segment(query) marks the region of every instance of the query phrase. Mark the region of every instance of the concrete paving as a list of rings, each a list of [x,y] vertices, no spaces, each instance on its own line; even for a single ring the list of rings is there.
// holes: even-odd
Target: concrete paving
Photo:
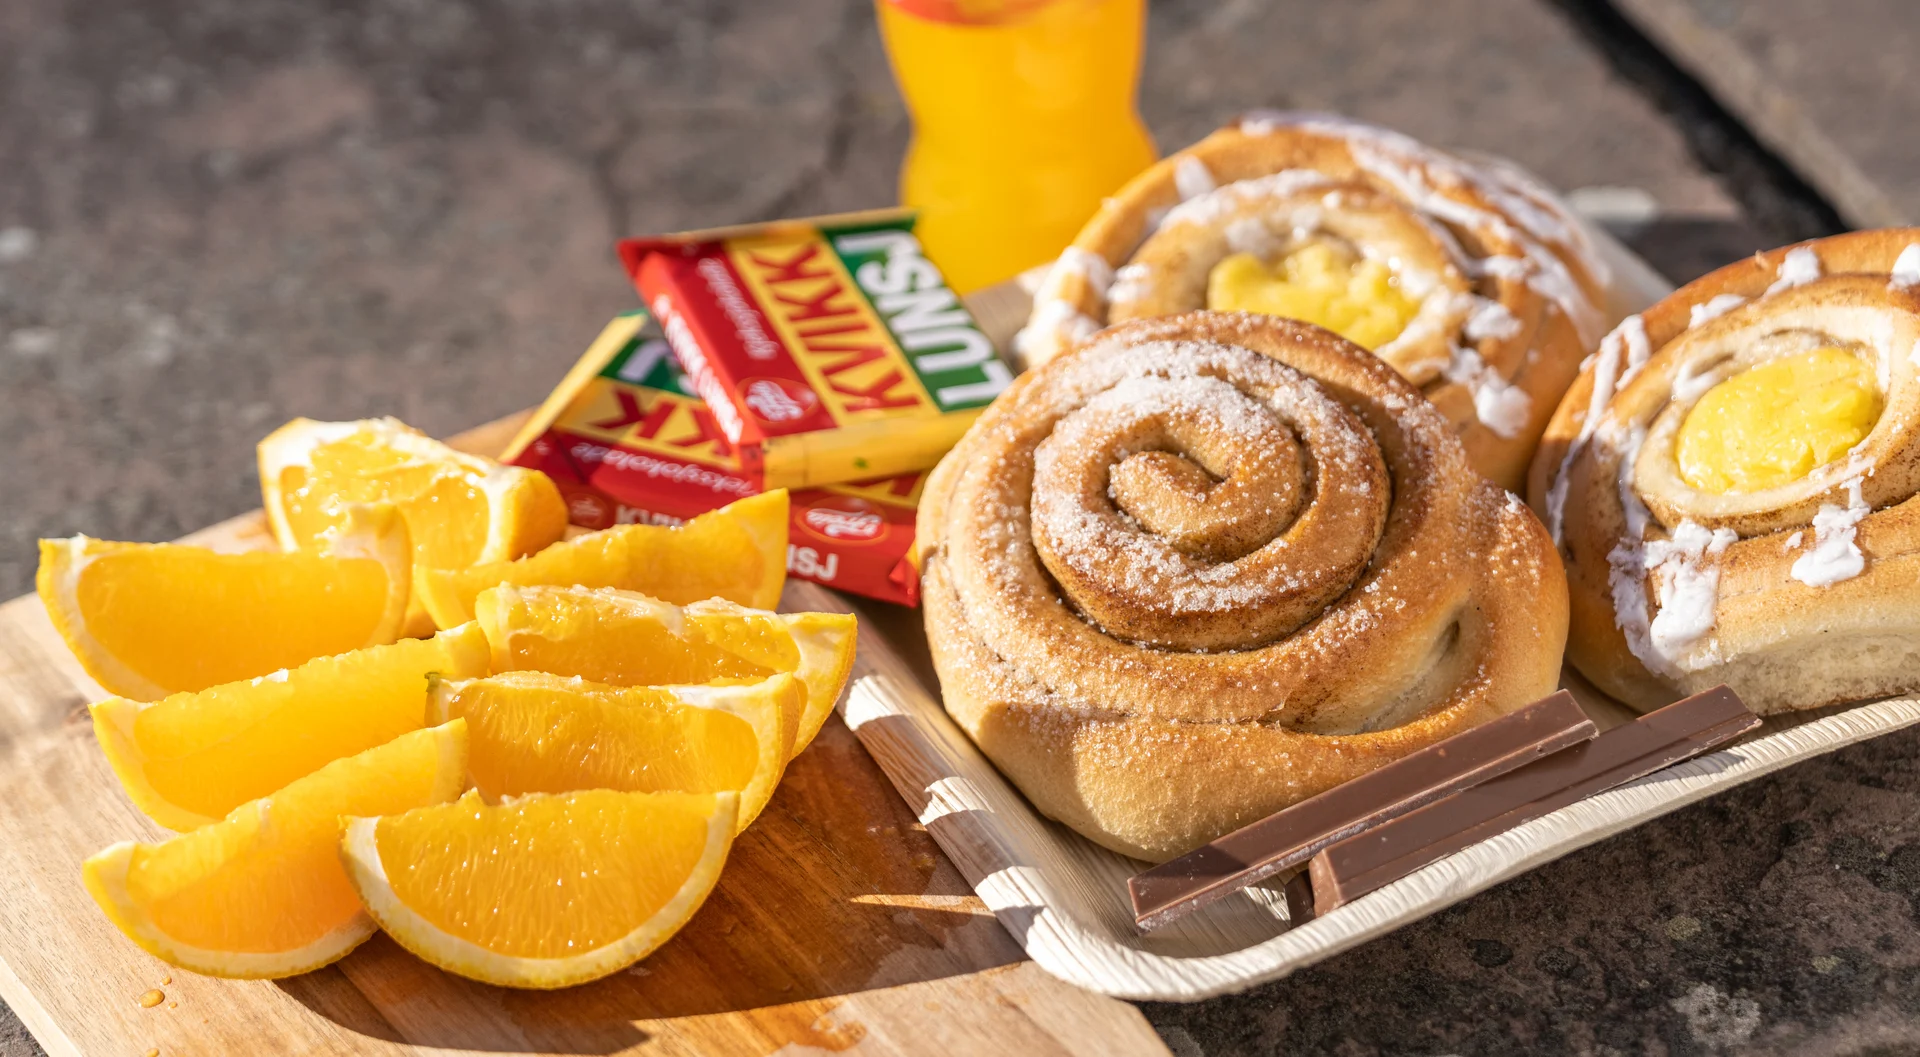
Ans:
[[[1920,120],[1920,69],[1912,60],[1920,50],[1920,20],[1910,0],[1839,0],[1815,4],[1789,0],[1618,0],[1618,7],[1816,187],[1854,224],[1863,227],[1920,223],[1920,141],[1910,132]]]
[[[907,131],[864,0],[791,0],[778,4],[586,0],[563,7],[501,0],[466,5],[11,0],[0,16],[0,450],[0,597],[30,589],[35,537],[81,531],[107,538],[163,540],[257,504],[252,442],[286,418],[395,414],[434,432],[450,432],[538,401],[609,315],[634,303],[610,251],[615,236],[887,203]],[[1755,786],[1612,841],[1254,995],[1147,1011],[1177,1053],[1760,1051],[1802,1041],[1840,1050],[1902,1030],[1914,940],[1910,863],[1920,792],[1909,739],[1894,738]],[[1395,125],[1426,138],[1510,155],[1589,201],[1628,204],[1620,219],[1676,279],[1776,242],[1689,155],[1684,137],[1553,9],[1538,0],[1357,0],[1351,3],[1155,0],[1141,105],[1159,141],[1178,146],[1249,106],[1324,107]],[[0,1057],[33,1051],[0,1016]]]

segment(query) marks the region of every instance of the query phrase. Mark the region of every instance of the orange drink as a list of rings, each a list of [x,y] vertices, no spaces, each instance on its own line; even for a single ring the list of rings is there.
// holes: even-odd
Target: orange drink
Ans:
[[[1156,158],[1155,150],[1134,106],[1142,44],[1146,0],[877,0],[880,26],[915,129],[900,177],[903,203],[920,211],[918,234],[955,289],[964,292],[1005,279],[1057,255],[1106,196]]]

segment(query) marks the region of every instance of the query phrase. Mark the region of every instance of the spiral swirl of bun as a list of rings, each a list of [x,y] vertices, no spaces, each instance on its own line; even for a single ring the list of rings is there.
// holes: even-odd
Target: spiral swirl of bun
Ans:
[[[1570,390],[1546,433],[1530,475],[1530,497],[1564,550],[1571,598],[1570,661],[1601,688],[1643,711],[1723,681],[1763,714],[1920,690],[1920,443],[1920,229],[1857,232],[1772,251],[1708,274],[1620,325]],[[1744,491],[1696,488],[1679,464],[1680,437],[1690,414],[1717,385],[1811,349],[1858,356],[1860,377],[1877,392],[1878,415],[1860,441],[1797,478]]]
[[[1537,439],[1566,387],[1608,322],[1603,312],[1608,278],[1577,222],[1531,178],[1502,162],[1469,162],[1390,131],[1320,114],[1252,114],[1146,170],[1106,203],[1049,272],[1016,347],[1029,365],[1044,364],[1111,323],[1207,308],[1209,277],[1223,259],[1243,253],[1273,263],[1310,243],[1337,246],[1346,257],[1390,266],[1395,290],[1418,304],[1397,334],[1374,351],[1423,391],[1460,432],[1473,465],[1505,487],[1519,488]]]
[[[1543,527],[1519,501],[1475,473],[1448,422],[1419,392],[1365,350],[1317,327],[1267,316],[1201,312],[1122,324],[1017,381],[931,475],[918,518],[927,627],[948,711],[1039,809],[1103,845],[1143,859],[1163,860],[1465,728],[1527,704],[1555,687],[1565,627],[1564,578]]]

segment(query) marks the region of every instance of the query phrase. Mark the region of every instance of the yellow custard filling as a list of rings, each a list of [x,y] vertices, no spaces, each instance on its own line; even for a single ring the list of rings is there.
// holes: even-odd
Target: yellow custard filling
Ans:
[[[1394,275],[1384,262],[1342,253],[1327,242],[1313,242],[1291,252],[1272,267],[1250,253],[1236,253],[1218,262],[1209,273],[1206,304],[1213,311],[1245,311],[1300,320],[1319,325],[1373,351],[1398,336],[1417,312],[1419,304],[1402,293]]]
[[[1689,411],[1678,433],[1676,455],[1682,477],[1694,488],[1717,494],[1752,492],[1789,483],[1846,454],[1870,432],[1881,413],[1882,401],[1872,363],[1843,349],[1828,346],[1771,360],[1714,385]]]

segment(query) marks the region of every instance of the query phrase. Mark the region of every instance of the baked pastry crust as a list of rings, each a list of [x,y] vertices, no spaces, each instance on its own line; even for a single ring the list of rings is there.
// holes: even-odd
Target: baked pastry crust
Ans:
[[[1213,266],[1233,251],[1271,257],[1308,237],[1332,237],[1393,265],[1403,289],[1419,300],[1419,309],[1400,336],[1375,351],[1430,398],[1459,432],[1474,466],[1502,485],[1518,490],[1538,437],[1586,354],[1604,331],[1607,275],[1578,223],[1533,179],[1502,161],[1469,162],[1393,132],[1341,118],[1312,114],[1252,114],[1152,166],[1109,199],[1064,253],[1036,293],[1033,315],[1015,345],[1029,366],[1042,365],[1111,323],[1205,308],[1206,279]]]
[[[1546,432],[1530,473],[1529,496],[1564,551],[1572,603],[1568,659],[1602,690],[1643,711],[1724,681],[1762,714],[1920,691],[1920,419],[1920,228],[1855,232],[1774,250],[1709,273],[1619,326],[1567,393]],[[1885,407],[1870,433],[1851,452],[1793,482],[1752,492],[1718,495],[1689,486],[1676,467],[1676,434],[1688,411],[1713,385],[1774,356],[1830,341],[1856,349],[1875,364]]]
[[[1016,381],[931,474],[918,515],[927,631],[949,714],[1040,810],[1102,845],[1142,859],[1161,861],[1465,728],[1525,705],[1555,688],[1567,619],[1562,573],[1544,529],[1520,501],[1475,473],[1446,419],[1382,361],[1319,327],[1265,316],[1201,312],[1122,324]]]

